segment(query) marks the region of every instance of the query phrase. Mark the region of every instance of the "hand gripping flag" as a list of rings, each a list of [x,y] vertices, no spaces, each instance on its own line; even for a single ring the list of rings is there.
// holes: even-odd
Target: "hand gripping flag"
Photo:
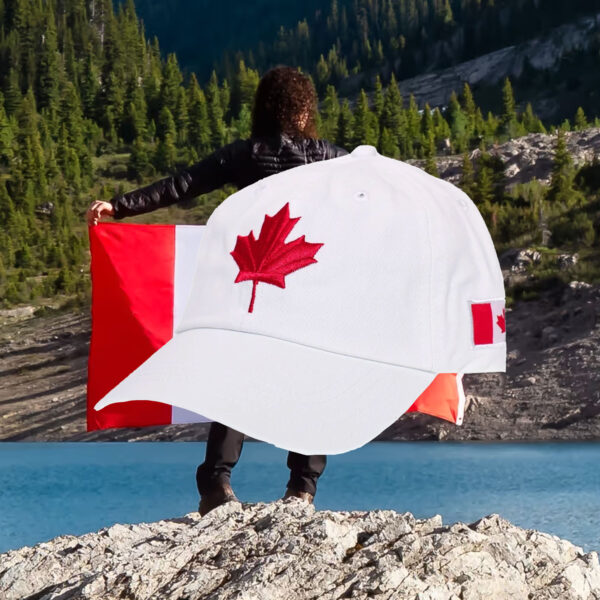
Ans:
[[[87,395],[87,431],[120,427],[138,427],[181,423],[210,422],[206,417],[188,410],[158,402],[140,400],[110,405],[97,412],[92,407],[109,391],[124,379],[172,337],[190,292],[195,260],[205,226],[140,225],[107,223],[89,228],[91,254],[92,298],[92,329],[89,359]],[[461,374],[439,374],[407,411],[428,414],[461,425],[463,420],[465,402]],[[201,386],[197,395],[203,394]]]
[[[87,402],[87,431],[117,427],[134,427],[208,421],[203,416],[168,404],[140,399],[134,402],[109,406],[101,411],[93,411],[93,406],[156,351],[172,338],[175,326],[182,313],[191,285],[195,257],[204,227],[198,226],[115,224],[110,223],[89,227],[91,258],[92,296],[92,329],[88,367]]]

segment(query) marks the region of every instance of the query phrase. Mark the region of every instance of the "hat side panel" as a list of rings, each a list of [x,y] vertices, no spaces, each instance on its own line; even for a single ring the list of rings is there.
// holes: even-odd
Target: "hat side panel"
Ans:
[[[435,283],[432,290],[433,298],[433,326],[436,370],[440,372],[489,372],[504,371],[506,366],[506,343],[501,343],[487,346],[475,345],[473,339],[473,317],[471,313],[471,302],[485,302],[504,299],[505,295],[502,273],[492,239],[485,223],[473,201],[457,187],[445,182],[432,197],[431,212],[432,235],[436,241],[434,248],[433,275]]]

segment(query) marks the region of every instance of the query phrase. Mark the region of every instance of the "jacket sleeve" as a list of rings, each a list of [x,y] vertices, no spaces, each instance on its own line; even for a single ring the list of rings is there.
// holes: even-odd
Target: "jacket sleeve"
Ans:
[[[237,140],[217,150],[199,162],[170,176],[144,187],[113,197],[110,201],[114,209],[114,219],[121,219],[125,217],[146,213],[217,189],[228,183],[235,183],[234,173],[240,162],[246,158],[247,145],[245,140]]]
[[[347,155],[348,151],[344,148],[336,145],[326,140],[325,153],[325,159],[338,158],[336,157]]]

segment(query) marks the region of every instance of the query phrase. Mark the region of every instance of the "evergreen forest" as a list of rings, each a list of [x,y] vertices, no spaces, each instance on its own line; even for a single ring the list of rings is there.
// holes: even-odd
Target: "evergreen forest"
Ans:
[[[282,63],[297,66],[311,77],[319,94],[318,134],[351,151],[357,144],[374,144],[382,154],[402,160],[421,159],[426,170],[437,176],[436,156],[451,153],[464,155],[461,185],[477,204],[487,222],[499,252],[515,244],[543,245],[549,259],[542,262],[544,286],[561,275],[553,272],[551,257],[563,251],[578,251],[582,259],[570,277],[600,282],[600,167],[597,160],[576,169],[566,147],[565,132],[600,126],[599,113],[582,108],[557,124],[539,119],[531,105],[516,98],[512,82],[506,78],[497,93],[495,112],[479,104],[467,84],[456,90],[446,106],[419,106],[413,97],[403,98],[397,81],[418,72],[435,46],[429,41],[452,40],[459,61],[524,38],[535,28],[545,29],[561,22],[568,7],[544,12],[541,1],[509,1],[505,12],[492,0],[335,0],[293,26],[300,13],[282,9],[281,21],[292,25],[276,27],[273,15],[267,25],[274,29],[272,41],[241,39],[254,47],[242,52],[228,47],[229,40],[214,41],[219,53],[211,65],[198,65],[198,75],[174,53],[162,53],[158,38],[148,36],[132,0],[114,5],[111,0],[0,0],[0,305],[5,308],[25,303],[43,306],[56,299],[81,304],[89,303],[89,257],[85,211],[92,198],[106,199],[197,162],[224,144],[249,136],[252,101],[260,76],[271,66]],[[507,189],[502,162],[492,153],[495,144],[530,133],[557,133],[552,182],[546,187],[535,181]],[[136,222],[205,222],[214,208],[236,188],[228,185],[189,203],[132,219]],[[372,81],[350,93],[342,92],[345,79],[369,70]],[[258,15],[284,3],[265,0],[238,5],[240,16],[251,7]],[[592,2],[571,0],[568,17],[588,11]],[[482,158],[473,162],[471,152],[480,148]],[[324,3],[306,2],[307,12]],[[378,71],[384,60],[394,68]],[[207,1],[193,5],[208,10]]]

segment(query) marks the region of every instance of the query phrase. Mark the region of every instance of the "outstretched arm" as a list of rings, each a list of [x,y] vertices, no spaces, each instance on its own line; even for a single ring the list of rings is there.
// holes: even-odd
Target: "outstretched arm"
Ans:
[[[217,150],[199,162],[170,176],[151,184],[126,193],[115,196],[108,202],[94,201],[90,206],[87,213],[88,224],[96,224],[103,215],[110,215],[117,219],[149,212],[212,191],[221,187],[225,184],[234,182],[233,176],[234,172],[233,165],[241,159],[246,146],[244,140],[237,140]]]
[[[349,153],[345,148],[336,145],[331,142],[327,141],[327,154],[326,158],[328,159],[335,158],[346,155]]]
[[[160,180],[154,183],[122,195],[115,196],[111,201],[114,211],[114,218],[118,219],[137,214],[141,214],[210,192],[232,182],[232,163],[239,149],[239,140],[215,151],[209,156],[192,166],[182,170],[174,175]]]

